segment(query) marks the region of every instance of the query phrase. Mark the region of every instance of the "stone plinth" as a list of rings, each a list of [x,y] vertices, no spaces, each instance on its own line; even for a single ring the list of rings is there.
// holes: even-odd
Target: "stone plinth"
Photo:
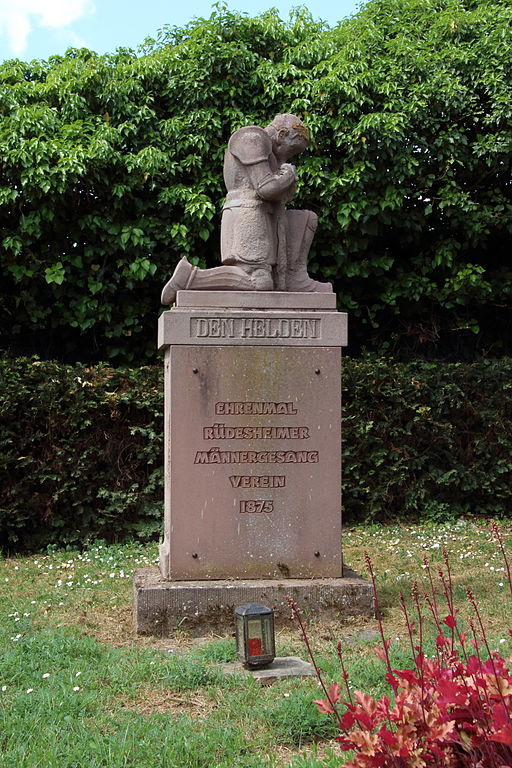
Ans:
[[[341,577],[341,477],[340,390],[341,348],[346,338],[346,315],[323,308],[334,300],[332,295],[298,294],[224,294],[224,302],[232,306],[218,309],[219,295],[197,292],[178,293],[178,306],[161,315],[159,332],[160,346],[165,350],[166,458],[164,541],[159,554],[162,577],[175,580],[216,579],[316,578]],[[199,307],[181,306],[195,300]]]
[[[194,308],[248,309],[297,310],[336,310],[336,293],[317,293],[245,291],[191,291],[183,290],[177,292],[176,307],[181,308],[189,307]]]
[[[221,580],[180,582],[163,579],[157,568],[145,568],[136,572],[134,586],[135,624],[137,633],[166,636],[179,627],[198,635],[214,631],[234,631],[234,607],[255,601],[274,609],[276,627],[292,626],[291,613],[285,596],[293,598],[306,618],[331,618],[359,615],[371,616],[375,613],[371,585],[352,571],[345,570],[342,578],[313,579]]]

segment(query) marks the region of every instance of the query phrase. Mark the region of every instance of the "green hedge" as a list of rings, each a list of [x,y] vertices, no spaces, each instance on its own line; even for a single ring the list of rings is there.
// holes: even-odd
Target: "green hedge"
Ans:
[[[395,363],[385,359],[370,361],[347,360],[344,367],[343,386],[345,400],[343,412],[344,450],[344,506],[347,520],[386,521],[408,518],[421,518],[439,522],[463,515],[506,516],[511,509],[512,467],[512,359],[506,358],[499,361],[482,361],[473,364],[451,363]]]
[[[0,535],[9,549],[34,549],[50,543],[60,544],[79,543],[90,537],[108,539],[155,535],[161,526],[163,398],[159,385],[159,370],[154,367],[122,371],[103,366],[87,367],[83,365],[66,366],[58,363],[21,358],[0,360]]]
[[[77,544],[89,538],[121,539],[129,536],[156,537],[161,526],[163,489],[162,426],[163,401],[160,366],[117,371],[106,366],[71,366],[25,358],[0,361],[0,535],[8,550],[32,549],[50,544]],[[398,363],[387,360],[346,360],[344,364],[343,449],[344,518],[346,522],[424,518],[438,521],[468,514],[503,516],[508,514],[512,474],[512,359],[471,364]]]

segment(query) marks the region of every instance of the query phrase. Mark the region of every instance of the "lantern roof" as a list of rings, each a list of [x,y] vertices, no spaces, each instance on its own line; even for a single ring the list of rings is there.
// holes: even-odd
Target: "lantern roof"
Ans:
[[[261,615],[268,615],[272,614],[272,610],[258,603],[250,603],[235,607],[235,614],[240,616]]]

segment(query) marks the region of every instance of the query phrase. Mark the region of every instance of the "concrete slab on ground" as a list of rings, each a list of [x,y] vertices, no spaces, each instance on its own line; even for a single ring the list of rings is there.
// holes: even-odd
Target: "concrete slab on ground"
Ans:
[[[226,663],[220,666],[224,674],[238,674],[245,678],[251,677],[254,679],[262,682],[262,684],[269,685],[279,679],[294,677],[302,677],[315,676],[315,671],[312,664],[303,660],[298,657],[276,657],[272,663],[265,668],[257,669],[246,669],[241,662]]]

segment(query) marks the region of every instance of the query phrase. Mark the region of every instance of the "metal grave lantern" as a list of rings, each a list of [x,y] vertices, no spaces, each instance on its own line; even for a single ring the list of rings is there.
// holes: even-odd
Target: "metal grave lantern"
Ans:
[[[274,615],[272,610],[258,603],[249,603],[235,608],[236,628],[236,642],[238,658],[247,668],[258,668],[267,666],[275,659]]]

